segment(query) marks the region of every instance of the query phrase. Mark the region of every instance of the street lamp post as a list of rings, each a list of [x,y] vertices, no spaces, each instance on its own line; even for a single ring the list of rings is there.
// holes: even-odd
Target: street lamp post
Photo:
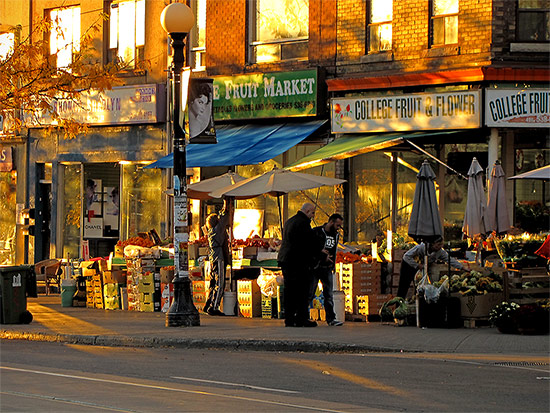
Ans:
[[[187,185],[186,172],[186,137],[180,121],[181,105],[181,89],[182,71],[184,64],[184,52],[185,38],[194,24],[195,19],[192,10],[186,5],[182,3],[172,3],[163,10],[160,18],[162,27],[168,34],[171,40],[172,54],[172,64],[170,68],[172,75],[172,122],[174,165],[173,173],[174,203],[173,223],[174,227],[174,258],[175,276],[173,281],[174,287],[174,300],[166,315],[166,327],[195,326],[200,326],[200,319],[199,314],[193,303],[189,276],[188,259],[188,243],[189,239]]]

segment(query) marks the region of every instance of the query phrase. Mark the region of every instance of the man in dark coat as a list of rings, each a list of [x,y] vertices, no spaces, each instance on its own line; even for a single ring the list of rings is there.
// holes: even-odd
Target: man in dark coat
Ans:
[[[284,276],[284,295],[285,327],[313,327],[318,326],[316,322],[309,320],[309,293],[312,277],[311,272],[315,257],[320,253],[311,225],[311,220],[315,213],[315,206],[310,203],[305,203],[297,214],[289,219],[284,225],[282,242],[278,256],[278,262]]]
[[[333,276],[335,269],[336,255],[339,237],[339,231],[343,223],[343,217],[339,214],[332,214],[326,223],[313,229],[322,249],[318,262],[313,271],[313,277],[310,292],[310,302],[314,297],[319,281],[321,281],[323,290],[324,304],[326,315],[326,321],[329,326],[339,326],[343,325],[343,321],[336,319],[336,315],[334,311]]]

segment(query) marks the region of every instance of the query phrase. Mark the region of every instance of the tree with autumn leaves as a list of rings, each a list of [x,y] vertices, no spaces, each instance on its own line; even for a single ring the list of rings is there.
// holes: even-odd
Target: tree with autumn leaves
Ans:
[[[3,52],[0,56],[0,112],[4,119],[3,135],[5,139],[18,133],[30,122],[37,124],[41,116],[45,114],[53,121],[44,126],[47,132],[61,130],[67,138],[72,138],[87,131],[87,125],[70,118],[62,118],[58,112],[56,102],[60,99],[73,101],[75,105],[80,105],[80,95],[84,92],[92,90],[103,91],[119,84],[118,75],[129,67],[127,63],[118,62],[103,64],[92,44],[99,35],[102,24],[108,17],[103,13],[99,13],[96,21],[72,41],[63,41],[66,36],[58,18],[45,18],[34,22],[29,34],[26,38],[21,38],[22,30],[20,26],[10,28],[14,41],[12,45],[3,44]],[[59,55],[68,51],[64,48],[71,48],[72,57],[66,66],[60,68],[57,63]],[[51,39],[61,39],[65,45],[57,50],[52,45]]]

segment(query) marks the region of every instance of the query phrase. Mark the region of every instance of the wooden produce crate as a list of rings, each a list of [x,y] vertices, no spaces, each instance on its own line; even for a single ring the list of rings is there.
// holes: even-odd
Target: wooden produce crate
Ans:
[[[521,304],[533,303],[542,299],[550,299],[550,279],[544,267],[536,267],[534,268],[524,268],[520,270],[509,270],[503,274],[504,284],[504,292],[506,299]],[[527,287],[534,284],[540,286],[536,287]]]
[[[237,280],[237,298],[239,309],[239,314],[244,317],[248,318],[261,316],[262,307],[261,306],[261,292],[256,280]]]

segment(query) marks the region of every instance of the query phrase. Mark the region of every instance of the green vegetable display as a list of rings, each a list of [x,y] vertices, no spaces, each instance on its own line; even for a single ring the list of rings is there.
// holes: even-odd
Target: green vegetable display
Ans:
[[[469,273],[464,273],[461,275],[453,275],[450,280],[450,293],[457,292],[464,296],[473,295],[482,295],[493,292],[499,292],[503,290],[503,281],[501,276],[490,271],[484,274],[478,271],[472,271]]]

